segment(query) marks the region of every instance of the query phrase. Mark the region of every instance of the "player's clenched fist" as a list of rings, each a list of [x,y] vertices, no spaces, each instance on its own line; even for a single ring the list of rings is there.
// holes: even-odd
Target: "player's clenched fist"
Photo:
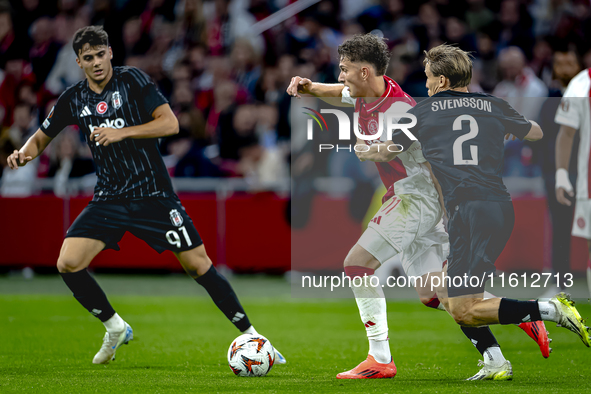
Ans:
[[[292,77],[291,81],[286,91],[290,95],[299,98],[301,98],[300,94],[311,94],[311,91],[313,83],[310,79],[304,78],[297,76]]]
[[[123,133],[119,130],[108,127],[102,128],[103,127],[98,127],[93,129],[93,130],[90,134],[90,140],[95,141],[97,146],[99,145],[108,146],[108,145],[116,142],[120,142],[124,137]]]
[[[7,161],[8,166],[12,169],[16,169],[20,166],[24,166],[27,163],[32,160],[32,156],[25,156],[25,154],[16,150],[15,149],[13,153],[12,154],[8,156]]]

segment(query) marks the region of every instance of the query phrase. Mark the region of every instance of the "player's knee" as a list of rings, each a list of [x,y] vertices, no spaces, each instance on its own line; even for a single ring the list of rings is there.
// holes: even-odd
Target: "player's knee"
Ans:
[[[343,263],[343,267],[346,267],[356,265],[354,260],[351,256],[351,253],[349,253],[345,258]]]
[[[60,256],[60,257],[57,262],[57,268],[60,273],[67,273],[76,272],[84,268],[82,263],[73,259],[69,258],[65,258]]]
[[[209,258],[204,248],[197,248],[188,252],[183,252],[179,255],[179,259],[183,267],[186,271],[191,277],[196,278],[204,274],[209,270],[212,265],[212,262]]]

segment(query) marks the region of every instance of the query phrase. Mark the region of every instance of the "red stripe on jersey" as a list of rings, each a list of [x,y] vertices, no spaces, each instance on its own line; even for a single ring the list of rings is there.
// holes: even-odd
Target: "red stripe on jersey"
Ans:
[[[591,199],[591,186],[590,188],[591,182],[591,145],[588,159],[588,167],[587,174],[588,178],[587,180],[588,198]],[[591,86],[589,91],[590,103],[590,107],[591,105]],[[591,68],[589,68],[588,71],[589,76],[591,79]]]
[[[377,117],[375,112],[384,112],[397,102],[403,102],[415,107],[416,103],[410,96],[406,94],[394,80],[384,75],[385,90],[381,97],[373,103],[366,103],[364,99],[360,98],[356,100],[355,111],[359,113],[359,123],[360,131],[365,135],[370,135],[375,133],[377,129]],[[405,168],[400,159],[397,158],[389,162],[375,162],[377,167],[382,181],[386,188],[388,189],[396,182],[407,177],[407,173]],[[389,190],[391,196],[394,192]],[[370,123],[373,127],[370,128]]]

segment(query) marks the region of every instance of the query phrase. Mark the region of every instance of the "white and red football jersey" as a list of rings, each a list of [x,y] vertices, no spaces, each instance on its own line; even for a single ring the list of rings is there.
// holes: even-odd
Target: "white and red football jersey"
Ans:
[[[404,113],[416,105],[415,100],[403,91],[397,83],[391,78],[384,76],[384,81],[386,85],[386,91],[378,100],[368,103],[362,98],[354,98],[350,96],[349,88],[345,87],[342,92],[342,102],[354,105],[359,121],[359,131],[365,135],[372,135],[378,133],[379,123],[379,113],[385,113],[399,114]],[[416,140],[408,149],[389,162],[375,162],[382,181],[387,190],[386,194],[383,199],[384,202],[395,194],[420,193],[425,183],[420,186],[410,177],[420,174],[424,176],[430,176],[428,169],[424,164],[426,160],[423,156],[420,143]],[[384,129],[379,140],[364,141],[369,145],[378,142],[385,142],[387,135]],[[384,116],[384,123],[387,116]]]
[[[558,124],[568,126],[579,130],[580,138],[580,142],[578,154],[578,171],[576,188],[577,192],[576,198],[580,200],[585,199],[591,199],[591,189],[589,185],[591,182],[591,116],[590,104],[591,90],[591,68],[581,72],[571,80],[565,92],[560,105],[555,116],[555,122]]]

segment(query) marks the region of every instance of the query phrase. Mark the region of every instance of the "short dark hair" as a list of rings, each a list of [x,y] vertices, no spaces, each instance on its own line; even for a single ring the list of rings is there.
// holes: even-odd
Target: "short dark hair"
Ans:
[[[367,62],[373,66],[378,76],[385,75],[390,59],[390,53],[387,45],[384,39],[370,33],[367,34],[360,34],[356,35],[342,43],[338,48],[338,52],[340,60],[346,59],[352,62]]]
[[[79,55],[84,45],[88,43],[91,47],[102,46],[109,46],[108,35],[104,30],[102,26],[87,26],[77,30],[74,36],[73,44],[73,48],[77,56]]]
[[[431,72],[437,77],[442,75],[450,80],[450,88],[466,87],[470,84],[472,76],[472,55],[468,52],[464,51],[458,47],[451,45],[443,44],[424,52],[425,56],[424,65],[429,64]]]

